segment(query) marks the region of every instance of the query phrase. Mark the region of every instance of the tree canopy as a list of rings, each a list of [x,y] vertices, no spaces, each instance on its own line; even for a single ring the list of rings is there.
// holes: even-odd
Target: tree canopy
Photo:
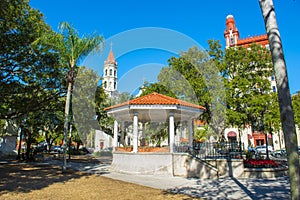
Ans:
[[[60,78],[64,72],[64,69],[59,67],[58,63],[59,59],[58,54],[52,51],[44,45],[35,45],[34,42],[44,34],[52,33],[52,29],[43,21],[43,16],[39,11],[32,9],[29,5],[28,1],[18,0],[3,0],[1,3],[0,28],[0,64],[1,68],[0,77],[0,94],[2,98],[0,100],[0,119],[12,119],[20,117],[27,114],[32,111],[37,111],[42,109],[46,109],[46,105],[60,97],[64,91],[63,88],[64,84]]]

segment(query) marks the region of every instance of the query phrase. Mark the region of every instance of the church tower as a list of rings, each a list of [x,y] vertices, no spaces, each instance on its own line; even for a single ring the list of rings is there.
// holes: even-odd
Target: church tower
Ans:
[[[112,48],[112,44],[110,50],[108,57],[104,62],[104,65],[102,81],[102,86],[105,92],[109,97],[113,97],[115,92],[117,91],[117,84],[118,80],[117,75],[117,70],[118,66],[113,53]]]
[[[239,39],[239,32],[235,25],[235,23],[234,19],[232,15],[228,15],[226,18],[226,30],[224,31],[224,35],[226,42],[226,48],[230,47],[231,46],[236,46]]]

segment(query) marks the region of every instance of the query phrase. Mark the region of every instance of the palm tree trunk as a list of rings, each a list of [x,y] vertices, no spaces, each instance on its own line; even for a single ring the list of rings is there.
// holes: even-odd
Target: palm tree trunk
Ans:
[[[280,116],[282,124],[282,129],[283,129],[288,162],[289,170],[288,168],[290,182],[291,194],[291,199],[300,199],[300,192],[299,158],[297,150],[297,138],[295,130],[294,114],[292,109],[292,105],[290,93],[286,68],[280,35],[277,24],[273,2],[272,0],[259,0],[261,10],[264,20],[270,46],[275,73],[276,81],[278,89],[278,98],[280,110]]]
[[[63,163],[62,172],[64,172],[66,170],[67,166],[66,159],[67,141],[68,130],[69,120],[69,113],[70,107],[71,93],[72,83],[70,80],[68,83],[68,87],[66,100],[65,107],[65,114],[64,131],[63,148]],[[70,149],[69,150],[70,152]]]
[[[23,132],[23,128],[21,125],[21,129],[19,135],[19,140],[18,151],[17,160],[21,160],[21,150],[22,142]]]

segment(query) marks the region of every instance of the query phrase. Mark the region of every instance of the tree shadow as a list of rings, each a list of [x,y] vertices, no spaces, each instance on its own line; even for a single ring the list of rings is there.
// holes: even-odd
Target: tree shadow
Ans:
[[[88,176],[89,174],[76,171],[69,169],[63,173],[61,166],[57,166],[46,164],[41,163],[37,164],[21,163],[15,162],[2,162],[0,165],[0,195],[11,192],[18,193],[25,193],[29,192],[33,190],[38,190],[49,186],[55,183],[62,183],[67,181],[71,179],[77,179],[84,176]]]
[[[287,177],[269,178],[271,179],[264,178],[258,179],[260,178],[252,179],[239,179],[241,180],[232,177],[231,179],[252,199],[270,199],[274,200],[289,199],[290,197],[289,181]]]
[[[200,178],[194,186],[189,186],[177,188],[172,188],[167,190],[167,192],[178,194],[185,194],[195,198],[216,199],[254,199],[252,200],[263,199],[261,200],[268,199],[276,200],[289,199],[290,195],[287,177],[283,177],[271,179],[237,179],[232,177],[216,180],[201,180]]]

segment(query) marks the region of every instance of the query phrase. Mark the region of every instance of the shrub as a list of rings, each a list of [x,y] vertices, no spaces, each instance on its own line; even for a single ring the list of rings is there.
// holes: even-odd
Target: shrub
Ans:
[[[247,168],[274,168],[279,166],[279,165],[276,161],[267,159],[248,159],[243,161],[244,163],[244,167]]]

